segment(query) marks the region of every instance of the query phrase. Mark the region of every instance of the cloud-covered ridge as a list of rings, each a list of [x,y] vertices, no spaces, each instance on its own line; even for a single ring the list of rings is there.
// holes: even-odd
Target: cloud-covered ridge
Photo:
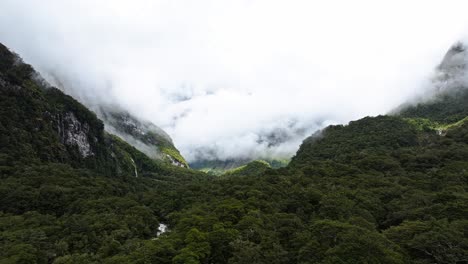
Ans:
[[[281,0],[201,1],[176,0],[138,1],[113,1],[5,0],[0,2],[0,41],[18,52],[51,82],[62,85],[66,91],[89,105],[118,104],[136,116],[152,122],[167,131],[187,159],[237,159],[286,156],[293,154],[303,139],[325,125],[345,122],[367,115],[382,114],[430,86],[429,77],[435,65],[442,60],[447,47],[463,36],[468,17],[464,14],[468,4],[464,1],[393,1],[384,3],[375,1],[285,1]]]

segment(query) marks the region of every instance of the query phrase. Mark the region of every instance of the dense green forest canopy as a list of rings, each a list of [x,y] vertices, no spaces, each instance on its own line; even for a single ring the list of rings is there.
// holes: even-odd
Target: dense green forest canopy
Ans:
[[[154,161],[119,138],[104,132],[102,123],[94,114],[72,98],[45,84],[29,65],[25,64],[5,47],[0,44],[0,263],[269,263],[460,263],[468,263],[468,123],[464,121],[468,112],[467,89],[460,89],[460,94],[405,108],[401,113],[390,116],[367,117],[346,125],[330,126],[306,139],[287,167],[274,169],[262,162],[255,162],[219,177]],[[443,133],[429,124],[445,125]],[[162,234],[161,223],[169,228]]]

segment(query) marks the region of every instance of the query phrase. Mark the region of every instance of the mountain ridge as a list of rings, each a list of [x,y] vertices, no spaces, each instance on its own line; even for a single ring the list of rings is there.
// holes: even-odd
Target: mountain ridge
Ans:
[[[137,154],[136,150],[123,145],[127,144],[104,131],[104,123],[92,112],[73,98],[65,94],[56,88],[49,86],[31,66],[22,62],[20,57],[10,52],[5,46],[1,45],[0,50],[2,63],[0,70],[0,84],[2,91],[2,144],[1,148],[3,153],[11,152],[14,159],[30,163],[34,160],[68,163],[73,166],[84,166],[109,175],[122,171],[134,173],[135,169],[141,170],[152,167],[162,167],[156,162],[150,161],[146,156]],[[116,162],[115,156],[133,157]],[[18,146],[28,146],[29,151],[23,150],[17,151]],[[125,153],[117,153],[126,149]],[[116,166],[120,162],[122,167]],[[114,149],[113,146],[121,146]],[[28,142],[28,145],[22,145]]]

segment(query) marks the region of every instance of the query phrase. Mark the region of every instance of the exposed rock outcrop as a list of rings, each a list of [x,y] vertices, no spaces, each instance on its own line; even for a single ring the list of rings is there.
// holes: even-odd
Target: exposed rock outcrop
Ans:
[[[66,145],[71,146],[76,146],[80,154],[83,158],[94,155],[91,146],[88,139],[89,127],[88,123],[82,123],[78,120],[73,112],[67,112],[63,115],[58,115],[58,123],[57,127],[61,142]]]

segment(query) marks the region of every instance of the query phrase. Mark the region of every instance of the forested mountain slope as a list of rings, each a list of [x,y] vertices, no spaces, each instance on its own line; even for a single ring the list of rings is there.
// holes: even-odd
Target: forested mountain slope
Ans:
[[[47,263],[60,256],[62,248],[67,252],[95,252],[109,241],[109,230],[124,232],[127,239],[134,237],[149,238],[157,235],[160,219],[170,212],[176,210],[181,204],[166,196],[180,196],[176,191],[182,183],[207,176],[151,159],[121,139],[105,132],[103,122],[92,112],[71,97],[48,85],[32,68],[0,43],[0,232],[0,263]],[[161,208],[158,214],[141,202],[148,190],[159,198],[149,199],[148,205],[152,203]],[[161,194],[159,189],[167,191]]]
[[[424,115],[395,114],[391,116],[366,117],[346,125],[331,126],[306,139],[289,165],[284,168],[272,169],[262,163],[254,163],[223,177],[213,177],[190,170],[155,162],[124,142],[103,132],[101,121],[71,98],[54,89],[42,89],[31,76],[31,68],[11,58],[6,50],[1,49],[0,72],[1,115],[0,250],[0,263],[305,263],[468,263],[468,124],[462,121],[468,104],[467,100],[446,116],[447,122],[440,121],[437,104],[422,103],[417,107],[425,107]],[[129,156],[137,165],[138,177],[126,161]],[[158,231],[161,222],[168,225],[169,231],[163,234]],[[433,126],[434,121],[438,125],[457,124],[445,127],[443,133]],[[76,118],[65,118],[70,111]]]
[[[4,46],[0,44],[0,84],[1,138],[2,168],[8,171],[8,165],[33,164],[41,162],[56,162],[65,163],[75,167],[83,167],[91,169],[105,175],[120,175],[135,174],[135,170],[140,172],[153,171],[166,167],[162,162],[154,161],[119,138],[105,132],[103,122],[97,118],[95,114],[74,99],[48,84],[27,64],[23,63],[20,57],[12,53]],[[155,138],[151,134],[147,137]]]

